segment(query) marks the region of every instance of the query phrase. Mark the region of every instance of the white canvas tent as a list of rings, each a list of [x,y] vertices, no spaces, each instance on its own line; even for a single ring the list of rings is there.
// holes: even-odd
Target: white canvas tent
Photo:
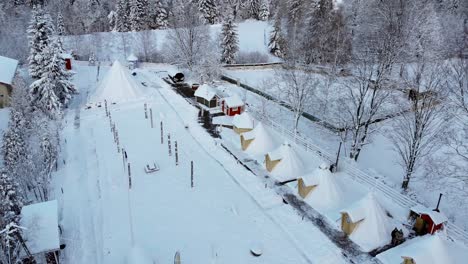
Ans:
[[[272,169],[271,173],[274,178],[281,182],[285,182],[290,180],[294,180],[304,173],[305,166],[300,156],[293,149],[290,144],[284,143],[278,148],[272,151],[267,154],[271,161],[279,161],[276,166]]]
[[[341,211],[341,213],[346,213],[353,223],[359,223],[350,236],[350,238],[365,250],[370,251],[378,247],[388,244],[391,240],[391,231],[395,228],[385,209],[380,204],[374,194],[371,192],[363,198],[359,200],[347,208]]]
[[[329,167],[324,164],[310,173],[303,176],[302,179],[306,186],[316,186],[312,192],[306,197],[307,202],[314,207],[326,210],[334,207],[342,203],[344,199],[344,191],[342,186],[340,182],[336,179],[337,175],[330,172]]]
[[[246,152],[252,155],[264,155],[275,148],[278,144],[277,145],[277,140],[265,127],[260,121],[255,128],[251,131],[242,134],[244,140],[252,140],[252,141],[247,148]]]
[[[399,264],[403,262],[403,257],[412,259],[415,264],[451,264],[466,263],[468,259],[468,248],[463,245],[448,240],[440,234],[433,235],[427,235],[414,238],[394,248],[388,250],[378,255],[377,258],[384,264]]]
[[[107,74],[100,84],[96,91],[91,96],[88,103],[103,103],[106,99],[108,103],[117,103],[131,101],[141,98],[144,94],[141,87],[133,78],[130,74],[128,70],[119,62],[115,61]]]
[[[249,111],[244,111],[243,113],[239,115],[235,115],[233,118],[232,123],[233,126],[239,129],[253,129],[254,127],[254,120],[252,116],[247,112]]]

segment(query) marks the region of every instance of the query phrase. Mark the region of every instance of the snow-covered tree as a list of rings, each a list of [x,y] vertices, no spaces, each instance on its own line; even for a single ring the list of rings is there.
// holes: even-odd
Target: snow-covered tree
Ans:
[[[51,18],[48,14],[44,13],[41,7],[35,7],[32,12],[32,17],[27,31],[28,35],[30,52],[28,60],[29,60],[29,72],[31,77],[36,79],[40,78],[42,71],[44,67],[44,57],[43,53],[45,48],[49,45],[54,30]]]
[[[56,31],[57,35],[62,36],[66,34],[65,25],[64,27],[64,22],[63,18],[62,13],[59,13],[57,17],[56,26]]]
[[[157,0],[155,4],[154,19],[154,28],[157,29],[163,29],[167,28],[169,16],[168,11],[165,6],[164,7],[161,1],[162,0]]]
[[[278,57],[283,58],[285,55],[285,44],[286,44],[282,31],[281,19],[279,15],[276,15],[275,18],[273,29],[270,33],[268,46],[270,53]]]
[[[110,31],[117,31],[118,16],[116,12],[112,10],[113,11],[110,11],[107,17],[108,18],[109,26]]]
[[[259,11],[259,19],[264,21],[268,20],[268,19],[270,15],[269,4],[269,0],[263,0],[261,3]]]
[[[10,173],[15,176],[20,176],[19,166],[21,166],[21,157],[25,155],[26,151],[25,128],[26,119],[23,113],[13,108],[11,112],[8,130],[4,133],[3,138],[2,152],[5,166]]]
[[[56,93],[57,85],[59,85],[62,80],[58,79],[60,72],[59,68],[62,68],[62,61],[61,54],[57,54],[51,45],[44,50],[43,55],[49,63],[45,68],[40,79],[32,83],[30,92],[31,102],[31,106],[35,109],[42,111],[51,118],[56,118],[60,111],[61,105],[61,100],[68,101],[68,97],[59,98]],[[68,93],[64,93],[63,96],[69,95]],[[67,85],[61,87],[66,88],[69,86]]]
[[[148,10],[148,1],[146,0],[131,0],[130,3],[130,17],[129,15],[130,30],[135,31],[139,31],[146,30],[148,27],[148,21],[149,23],[147,8]]]
[[[221,34],[222,41],[221,42],[222,55],[221,59],[221,63],[230,64],[234,64],[236,55],[239,50],[238,44],[238,40],[237,27],[233,21],[233,17],[229,17],[223,24]]]
[[[260,8],[261,4],[260,1],[262,0],[247,0],[246,5],[248,12],[250,18],[259,19]]]
[[[117,3],[116,10],[117,18],[116,16],[115,29],[119,32],[126,32],[130,30],[130,6],[128,2],[128,0],[118,0]]]
[[[218,8],[215,1],[213,0],[199,0],[198,2],[198,6],[199,10],[206,22],[206,23],[210,24],[214,24],[217,22],[219,14],[218,12]]]
[[[96,57],[94,52],[91,52],[91,53],[88,60],[88,65],[91,66],[95,66],[96,64]]]

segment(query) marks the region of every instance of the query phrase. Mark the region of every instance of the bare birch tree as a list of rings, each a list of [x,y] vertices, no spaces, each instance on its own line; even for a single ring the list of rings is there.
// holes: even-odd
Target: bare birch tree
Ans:
[[[444,127],[445,123],[445,104],[440,102],[443,97],[443,93],[445,70],[441,65],[435,64],[430,65],[421,61],[414,66],[409,68],[407,76],[404,80],[406,86],[411,88],[410,98],[403,107],[410,107],[411,111],[404,114],[395,119],[393,132],[388,136],[393,144],[394,149],[398,155],[401,165],[404,169],[405,173],[402,184],[402,188],[406,190],[414,173],[421,164],[421,160],[431,152],[440,142],[438,138]]]

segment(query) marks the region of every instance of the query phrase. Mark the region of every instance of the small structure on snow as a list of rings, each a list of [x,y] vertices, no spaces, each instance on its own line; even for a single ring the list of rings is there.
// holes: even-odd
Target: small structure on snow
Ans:
[[[254,128],[254,120],[250,114],[246,111],[245,111],[239,115],[234,116],[232,121],[233,129],[237,134],[241,134],[250,131]]]
[[[266,168],[278,181],[282,182],[286,182],[297,179],[304,171],[305,167],[303,162],[299,155],[293,149],[290,144],[285,143],[275,150],[270,152],[265,155],[265,162]]]
[[[372,192],[359,200],[347,208],[341,211],[341,227],[342,231],[349,235],[352,240],[358,244],[365,250],[369,251],[381,246],[388,244],[391,240],[391,232],[394,228],[386,210],[381,206]]]
[[[12,92],[13,86],[12,86],[18,65],[19,61],[6,57],[0,56],[0,108],[9,106],[10,98]]]
[[[448,220],[448,219],[443,213],[432,210],[429,209],[420,205],[418,205],[410,209],[410,215],[409,217],[415,220],[413,229],[415,230],[417,234],[421,235],[428,234],[433,234],[437,231],[443,229],[444,225]]]
[[[251,131],[241,134],[240,138],[241,140],[241,144],[242,150],[247,151],[255,155],[264,155],[275,148],[276,144],[276,141],[268,130],[264,126],[260,121],[255,128]]]
[[[220,98],[216,89],[210,86],[210,85],[205,84],[201,86],[195,91],[195,93],[196,101],[201,104],[209,108],[213,108],[218,106],[218,102]]]
[[[328,164],[324,163],[312,172],[305,175],[299,178],[298,183],[298,191],[299,195],[303,198],[308,198],[313,194],[318,199],[325,204],[336,203],[341,199],[341,194],[343,191],[341,187],[335,178],[337,176],[330,172],[330,167]]]
[[[428,235],[411,239],[396,247],[390,249],[378,255],[377,258],[384,264],[452,264],[465,263],[468,258],[468,248],[458,243],[450,241],[439,234],[437,234],[432,236]]]
[[[58,221],[58,208],[56,199],[51,201],[28,205],[23,207],[21,211],[21,218],[20,225],[25,228],[23,235],[26,245],[31,254],[37,258],[42,258],[45,263],[59,263],[59,259],[58,255],[60,248],[59,230]]]
[[[233,95],[233,96],[226,97],[222,99],[221,104],[223,113],[224,113],[229,116],[233,116],[241,114],[244,110],[244,103],[237,95]]]
[[[142,97],[143,93],[140,86],[131,76],[128,70],[119,62],[115,61],[105,77],[101,82],[98,87],[94,93],[90,98],[90,103],[95,103],[97,104],[102,103],[106,100],[110,103],[117,103],[130,101],[138,99]]]
[[[71,54],[65,53],[61,55],[63,56],[62,57],[65,61],[65,69],[68,70],[72,70],[72,64],[73,56]]]
[[[134,54],[130,54],[127,58],[128,68],[131,70],[136,69],[138,66],[138,56],[137,58]]]

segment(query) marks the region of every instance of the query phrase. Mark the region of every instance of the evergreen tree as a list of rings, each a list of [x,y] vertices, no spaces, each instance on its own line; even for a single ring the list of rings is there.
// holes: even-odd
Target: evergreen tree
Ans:
[[[285,55],[285,41],[283,37],[281,21],[281,17],[278,14],[275,16],[275,20],[273,29],[270,33],[270,37],[268,46],[270,53],[278,57],[283,58]]]
[[[214,0],[199,0],[198,3],[198,8],[206,22],[206,23],[210,24],[214,24],[217,22],[219,14],[218,15],[218,10],[216,4]]]
[[[57,17],[56,26],[56,31],[57,35],[61,36],[65,35],[65,29],[63,17],[61,13],[59,13]]]
[[[130,30],[129,19],[130,7],[127,0],[118,0],[117,3],[116,14],[117,12],[117,18],[115,24],[115,29],[119,32],[126,32]]]
[[[26,151],[25,132],[25,117],[22,112],[18,111],[17,109],[13,108],[11,111],[8,130],[4,133],[3,138],[2,152],[4,161],[5,167],[10,174],[14,176],[22,176],[20,174],[19,166],[21,166],[21,158],[25,155]]]
[[[71,83],[71,79],[74,73],[65,69],[65,60],[63,57],[64,51],[62,45],[61,39],[62,38],[58,37],[52,42],[51,47],[53,54],[54,52],[54,57],[50,57],[53,59],[49,64],[50,68],[53,69],[53,76],[56,82],[54,91],[60,100],[60,102],[64,107],[68,106],[69,101],[71,98],[71,96],[77,92],[75,86]],[[54,59],[56,55],[56,60]]]
[[[230,64],[235,63],[235,56],[239,49],[238,44],[238,40],[237,27],[233,21],[233,17],[231,15],[223,24],[221,33],[222,39],[221,46],[222,50],[222,54],[221,63]]]
[[[167,10],[166,7],[165,8],[160,0],[156,0],[155,6],[154,19],[154,28],[157,29],[163,29],[167,28],[169,15]]]
[[[259,16],[260,20],[264,21],[268,20],[269,16],[270,16],[269,5],[269,1],[267,0],[263,0],[260,6],[259,12]]]
[[[260,3],[261,0],[249,0],[247,1],[247,5],[249,16],[250,18],[259,19],[260,7],[261,4]]]
[[[130,25],[130,30],[135,31],[140,31],[144,30],[148,28],[148,15],[147,11],[148,5],[148,1],[146,0],[131,0],[130,3],[130,15],[129,19]]]
[[[118,16],[116,12],[111,10],[107,17],[108,19],[110,31],[117,31]]]
[[[58,88],[57,85],[62,85],[60,77],[59,78],[62,65],[62,60],[61,55],[56,53],[54,48],[51,44],[44,52],[44,56],[49,63],[45,68],[40,79],[32,83],[30,91],[31,101],[31,105],[34,110],[40,110],[52,119],[56,118],[60,112],[61,102],[61,99],[68,102],[67,93],[61,94],[66,98],[59,98],[56,93],[57,88],[61,90],[68,87],[68,85],[63,86],[62,88]]]
[[[54,31],[51,19],[49,15],[44,13],[41,7],[34,7],[31,20],[27,30],[28,35],[30,52],[28,60],[29,60],[29,72],[31,77],[36,79],[40,78],[44,64],[44,58],[43,54],[44,48],[48,46],[50,42],[50,38]]]

